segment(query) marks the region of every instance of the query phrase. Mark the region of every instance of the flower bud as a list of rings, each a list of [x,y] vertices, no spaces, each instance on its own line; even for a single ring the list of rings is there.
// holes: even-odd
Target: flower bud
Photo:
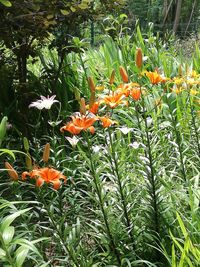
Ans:
[[[7,170],[9,175],[12,180],[18,180],[18,174],[11,165],[10,163],[6,162],[5,163],[5,167]]]
[[[88,84],[91,92],[95,92],[95,85],[93,80],[92,77],[88,77]]]
[[[94,106],[95,100],[95,92],[91,92],[91,94],[89,104],[89,108],[92,108],[93,104]]]
[[[121,66],[120,65],[119,69],[121,77],[124,83],[128,83],[128,79],[129,81],[128,76],[128,75],[125,69]]]
[[[178,75],[181,76],[182,76],[183,72],[182,74],[182,65],[180,64],[178,68]]]
[[[4,116],[2,120],[1,119],[0,128],[0,146],[6,134],[6,128],[8,119],[7,116]]]
[[[141,69],[143,64],[143,57],[141,48],[138,48],[136,51],[135,59],[136,65],[139,69]]]
[[[28,153],[27,152],[25,159],[26,165],[29,170],[33,169],[32,168],[32,162],[31,155]]]
[[[80,93],[77,87],[74,87],[74,91],[75,99],[78,101],[80,101]]]
[[[27,151],[29,151],[29,143],[27,138],[25,137],[24,136],[23,141],[24,149]]]
[[[44,162],[48,162],[50,154],[50,145],[51,144],[47,143],[44,148],[43,155],[43,160]]]
[[[80,113],[82,114],[86,114],[86,109],[85,100],[86,99],[82,98],[80,100]]]
[[[114,82],[115,78],[115,70],[113,70],[111,74],[109,82],[111,86]]]

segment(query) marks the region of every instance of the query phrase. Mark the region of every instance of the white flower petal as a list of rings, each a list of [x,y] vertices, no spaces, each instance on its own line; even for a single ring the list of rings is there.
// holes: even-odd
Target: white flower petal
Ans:
[[[41,99],[37,100],[38,101],[32,102],[29,106],[29,108],[34,107],[40,110],[45,109],[50,109],[53,103],[59,102],[58,100],[54,100],[54,98],[57,96],[55,95],[54,95],[50,97],[49,96],[45,97],[46,96],[40,96]]]

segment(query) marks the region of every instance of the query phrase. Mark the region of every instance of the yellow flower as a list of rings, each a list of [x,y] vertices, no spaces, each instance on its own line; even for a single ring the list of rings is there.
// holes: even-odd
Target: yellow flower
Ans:
[[[185,79],[176,77],[173,78],[173,83],[177,85],[182,85],[185,81]]]
[[[191,89],[190,92],[190,94],[195,96],[196,95],[198,94],[198,91],[194,89]]]
[[[183,87],[179,86],[177,86],[175,85],[172,89],[173,92],[177,94],[179,94],[184,90]]]

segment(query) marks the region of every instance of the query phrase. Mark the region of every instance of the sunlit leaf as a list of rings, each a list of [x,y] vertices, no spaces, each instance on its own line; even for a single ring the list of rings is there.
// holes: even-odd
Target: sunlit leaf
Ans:
[[[69,11],[61,9],[60,11],[62,14],[63,15],[68,15],[69,13]]]
[[[23,264],[26,258],[29,251],[30,250],[26,247],[22,246],[18,248],[15,253],[16,257],[15,255],[15,261],[16,267],[20,267],[24,265]]]
[[[5,217],[2,221],[1,223],[0,230],[1,231],[3,232],[4,231],[6,227],[10,226],[11,223],[18,217],[24,213],[30,210],[32,208],[27,208],[22,210],[21,210],[14,213]]]
[[[15,228],[13,226],[9,226],[5,228],[2,234],[2,239],[3,237],[4,242],[6,245],[10,243],[12,240],[15,232]]]
[[[12,3],[10,1],[6,0],[0,0],[0,3],[4,4],[3,5],[7,7],[11,7],[12,5]]]

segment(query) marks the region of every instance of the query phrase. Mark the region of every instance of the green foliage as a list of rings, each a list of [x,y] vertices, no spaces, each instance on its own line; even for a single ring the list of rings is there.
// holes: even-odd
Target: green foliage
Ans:
[[[35,96],[56,94],[56,99],[60,101],[49,109],[39,110],[32,108],[28,120],[31,130],[29,139],[21,134],[12,136],[16,143],[5,142],[7,149],[0,149],[0,155],[12,156],[19,175],[19,180],[10,181],[4,171],[1,173],[0,194],[6,201],[2,207],[0,232],[2,237],[0,256],[11,265],[22,266],[27,263],[28,266],[79,266],[83,267],[94,266],[182,266],[198,264],[199,250],[199,159],[200,155],[199,128],[199,91],[200,75],[194,72],[191,60],[186,63],[183,57],[178,57],[172,46],[160,39],[159,35],[154,36],[152,24],[145,35],[137,24],[131,36],[125,34],[126,28],[122,23],[127,18],[123,16],[108,20],[117,32],[123,29],[123,33],[112,38],[106,35],[106,40],[97,47],[91,48],[86,40],[76,37],[71,38],[67,46],[59,50],[45,47],[39,51],[37,61],[33,64],[29,60],[28,69],[30,80],[36,82],[32,89]],[[47,168],[60,170],[67,178],[67,183],[61,181],[58,191],[53,186],[53,179],[50,174],[45,177],[41,173]],[[95,101],[101,101],[97,116],[86,111],[95,91]],[[114,96],[122,90],[122,101],[113,108],[106,104],[105,98]],[[66,124],[64,128],[71,126],[71,130],[81,130],[74,139],[69,132],[61,133],[59,128]],[[42,153],[46,143],[50,144],[50,157],[48,162],[42,160]],[[138,67],[136,54],[139,47],[143,50],[142,67]],[[112,119],[110,127],[102,127],[102,115]],[[128,81],[122,81],[123,75],[119,70],[119,66],[124,66],[124,72],[127,71]],[[152,72],[162,80],[156,82],[151,81],[148,76]],[[15,144],[26,152],[16,155],[16,148],[11,150]],[[94,124],[88,128],[85,119],[95,119]],[[133,89],[139,89],[139,98],[134,100]],[[81,102],[82,108],[78,118],[71,120],[71,116],[76,116]],[[199,62],[193,57],[195,69],[199,70]],[[13,201],[19,201],[21,208],[17,210]],[[58,54],[67,48],[69,53]],[[88,78],[93,79],[93,86]],[[70,2],[66,3],[64,11]]]
[[[41,238],[33,241],[23,238],[19,232],[15,227],[11,225],[15,220],[23,214],[28,212],[32,208],[28,208],[19,210],[16,209],[15,204],[19,204],[16,202],[8,202],[2,199],[1,198],[0,212],[1,216],[0,239],[0,253],[1,257],[0,262],[3,264],[9,264],[9,266],[18,267],[24,266],[24,262],[29,259],[33,259],[33,255],[35,255],[35,260],[38,264],[36,258],[40,258],[40,263],[42,263],[42,257],[35,245],[37,243],[47,239],[45,238]],[[8,210],[13,213],[6,216],[3,214]]]

